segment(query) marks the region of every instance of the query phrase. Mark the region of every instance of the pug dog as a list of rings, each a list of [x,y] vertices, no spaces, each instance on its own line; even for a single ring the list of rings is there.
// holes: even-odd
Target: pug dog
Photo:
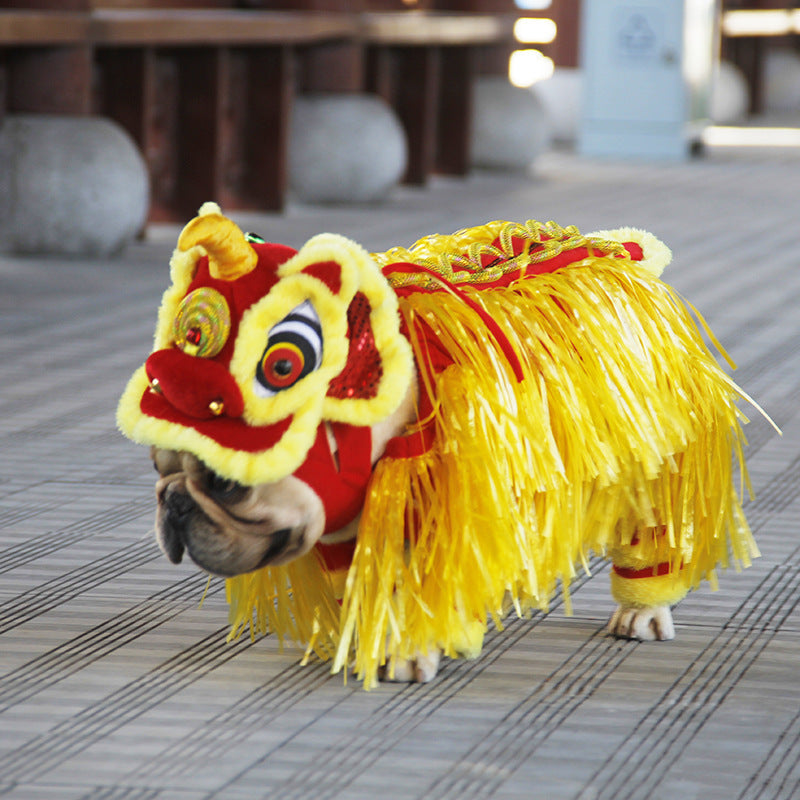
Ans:
[[[607,628],[616,637],[663,641],[674,636],[671,606],[730,559],[746,565],[756,549],[733,484],[732,461],[744,468],[737,399],[748,399],[719,367],[685,305],[658,276],[672,255],[652,234],[627,228],[582,236],[574,227],[498,221],[375,255],[335,233],[315,236],[299,251],[245,234],[213,204],[206,204],[180,235],[158,316],[154,349],[129,381],[116,415],[123,434],[150,447],[156,470],[156,534],[161,549],[174,564],[187,554],[201,569],[229,580],[234,636],[246,624],[292,637],[341,669],[352,661],[367,685],[377,677],[424,682],[435,677],[441,655],[479,654],[488,617],[547,607],[550,594],[591,551],[611,557],[611,592],[618,605]],[[280,585],[287,608],[267,621]]]

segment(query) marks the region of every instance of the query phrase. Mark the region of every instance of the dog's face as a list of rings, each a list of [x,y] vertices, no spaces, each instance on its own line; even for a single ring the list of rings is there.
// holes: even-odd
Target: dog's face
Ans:
[[[193,561],[208,572],[224,577],[230,577],[266,566],[284,563],[305,553],[315,544],[324,531],[325,513],[320,497],[305,483],[292,475],[270,484],[247,487],[218,476],[193,455],[154,447],[150,453],[160,477],[156,484],[157,501],[156,534],[161,549],[173,563],[179,563],[185,551]]]

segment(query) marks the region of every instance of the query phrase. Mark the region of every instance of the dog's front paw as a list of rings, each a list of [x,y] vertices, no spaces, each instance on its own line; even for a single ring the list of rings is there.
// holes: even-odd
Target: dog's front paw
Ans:
[[[620,638],[637,639],[642,641],[671,640],[675,635],[674,626],[671,611],[669,605],[638,608],[619,606],[612,616],[607,627],[609,633]]]
[[[379,677],[382,681],[427,683],[431,681],[437,674],[442,652],[437,649],[432,649],[424,654],[420,653],[413,659],[405,659],[392,657],[386,665],[381,668]]]

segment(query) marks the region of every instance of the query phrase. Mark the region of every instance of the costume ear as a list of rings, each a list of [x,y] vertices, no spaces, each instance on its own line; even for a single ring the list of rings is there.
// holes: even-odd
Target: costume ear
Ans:
[[[360,245],[339,235],[322,234],[310,240],[295,257],[280,268],[280,277],[301,276],[305,280],[322,282],[339,299],[346,302],[344,319],[337,321],[346,325],[346,357],[336,375],[330,380],[323,407],[323,418],[360,426],[371,425],[383,419],[395,410],[405,395],[413,376],[413,359],[409,344],[399,329],[400,321],[397,298],[380,269],[369,255]],[[321,315],[322,327],[326,330],[328,321]]]
[[[620,229],[598,231],[586,234],[586,238],[605,240],[621,243],[635,262],[654,276],[659,277],[672,260],[672,254],[669,248],[654,235],[644,230],[633,228],[618,228]]]
[[[357,246],[349,248],[350,264],[356,268],[357,286],[347,310],[348,355],[343,369],[330,383],[323,409],[323,416],[327,419],[361,426],[374,424],[385,418],[396,409],[406,394],[413,378],[413,357],[409,343],[401,333],[397,297],[380,269],[366,251]]]
[[[365,250],[345,237],[324,233],[309,240],[298,253],[278,268],[279,281],[243,315],[230,368],[244,396],[244,419],[250,424],[272,424],[315,404],[322,418],[362,426],[371,425],[392,413],[403,398],[412,378],[413,360],[409,344],[400,333],[397,297],[379,269]],[[297,337],[314,329],[313,342],[300,342]],[[283,370],[270,378],[271,368]],[[289,369],[296,362],[297,370]]]

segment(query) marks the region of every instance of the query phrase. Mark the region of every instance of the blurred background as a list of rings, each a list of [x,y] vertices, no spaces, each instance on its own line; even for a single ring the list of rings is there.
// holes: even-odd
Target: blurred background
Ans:
[[[281,211],[289,200],[314,204],[372,204],[384,200],[398,185],[424,187],[433,175],[464,176],[477,169],[527,173],[545,149],[568,148],[587,158],[685,159],[711,146],[800,146],[800,7],[773,0],[332,0],[0,0],[0,251],[105,254],[117,251],[152,222],[188,220],[203,201],[212,197],[228,210]]]

